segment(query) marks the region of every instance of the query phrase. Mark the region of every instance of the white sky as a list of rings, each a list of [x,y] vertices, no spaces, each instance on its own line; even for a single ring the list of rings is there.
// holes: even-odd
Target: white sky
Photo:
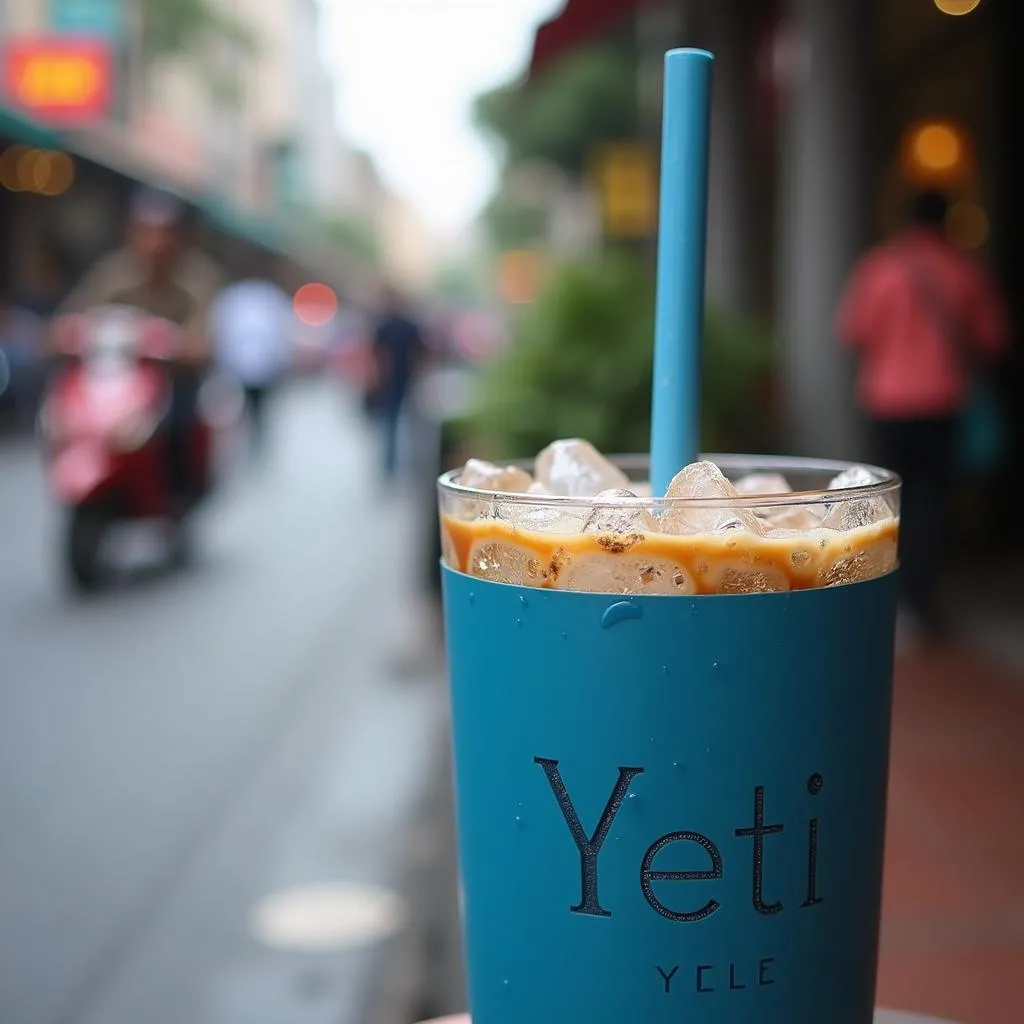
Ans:
[[[562,6],[564,0],[324,0],[325,47],[338,83],[341,127],[350,142],[372,153],[386,182],[415,206],[431,225],[448,234],[466,225],[486,199],[494,183],[495,159],[469,120],[472,97],[526,69],[536,25]]]

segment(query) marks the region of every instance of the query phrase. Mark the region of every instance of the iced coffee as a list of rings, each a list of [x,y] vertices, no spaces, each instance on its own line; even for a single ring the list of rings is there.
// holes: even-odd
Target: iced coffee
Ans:
[[[472,460],[448,477],[442,490],[441,529],[444,560],[454,570],[496,583],[597,593],[643,595],[752,594],[829,587],[884,576],[896,566],[899,513],[893,476],[873,467],[836,465],[832,476],[826,463],[773,459],[773,472],[763,472],[764,459],[713,456],[682,468],[663,496],[651,496],[642,464],[607,458],[581,439],[556,440],[538,455],[531,469]]]

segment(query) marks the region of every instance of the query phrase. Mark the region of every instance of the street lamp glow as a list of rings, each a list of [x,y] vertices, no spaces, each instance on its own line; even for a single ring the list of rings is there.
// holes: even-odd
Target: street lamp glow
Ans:
[[[921,166],[932,171],[949,171],[958,165],[962,156],[962,145],[957,133],[945,124],[929,124],[919,129],[914,139],[913,150],[915,157]]]
[[[941,13],[953,16],[961,16],[969,14],[975,10],[980,4],[981,0],[933,0],[936,7]]]
[[[937,119],[917,123],[908,127],[903,136],[901,159],[904,179],[915,187],[944,189],[965,188],[969,185],[974,166],[970,136],[958,125],[950,121]]]

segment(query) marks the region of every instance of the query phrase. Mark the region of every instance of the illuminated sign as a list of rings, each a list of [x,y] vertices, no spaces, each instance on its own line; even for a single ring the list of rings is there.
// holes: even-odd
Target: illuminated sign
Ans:
[[[3,46],[3,82],[6,102],[39,120],[64,125],[76,125],[101,120],[108,114],[113,96],[113,66],[111,49],[107,42],[99,38],[58,36],[8,39]]]
[[[595,155],[593,170],[601,200],[605,231],[608,236],[619,238],[643,238],[651,236],[657,228],[658,203],[657,196],[658,178],[656,157],[650,149],[638,143],[627,142],[604,146]]]

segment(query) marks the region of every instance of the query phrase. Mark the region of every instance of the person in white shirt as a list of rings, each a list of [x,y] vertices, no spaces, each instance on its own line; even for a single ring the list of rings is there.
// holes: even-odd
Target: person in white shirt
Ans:
[[[261,451],[265,438],[265,420],[267,400],[290,366],[296,324],[291,300],[282,289],[267,278],[254,275],[228,285],[217,297],[211,310],[210,332],[218,365],[237,379],[244,391],[254,451]]]

